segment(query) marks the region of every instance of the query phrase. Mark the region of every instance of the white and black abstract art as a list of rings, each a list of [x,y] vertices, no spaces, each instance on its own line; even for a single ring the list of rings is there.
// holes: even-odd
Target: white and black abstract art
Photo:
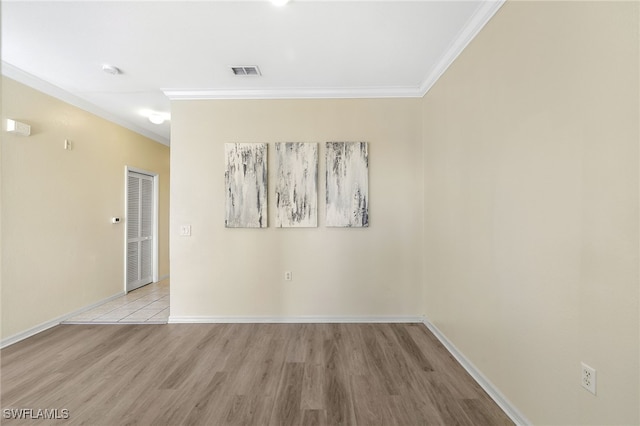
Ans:
[[[369,227],[368,164],[368,142],[326,142],[326,227]]]
[[[276,227],[317,227],[317,209],[318,145],[314,143],[275,143],[276,172],[275,194],[276,210]]]
[[[267,143],[226,143],[225,148],[225,155],[226,167],[225,172],[226,194],[226,204],[225,227],[230,228],[266,228],[268,224],[267,219]]]

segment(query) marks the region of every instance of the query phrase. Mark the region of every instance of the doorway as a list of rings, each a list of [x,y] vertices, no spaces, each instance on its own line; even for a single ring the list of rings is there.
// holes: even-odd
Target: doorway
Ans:
[[[125,291],[128,292],[158,280],[158,174],[130,167],[126,167],[126,214]]]

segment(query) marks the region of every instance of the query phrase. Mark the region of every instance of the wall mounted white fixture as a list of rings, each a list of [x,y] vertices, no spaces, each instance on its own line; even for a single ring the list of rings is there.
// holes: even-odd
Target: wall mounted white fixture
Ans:
[[[23,136],[30,136],[31,127],[30,125],[11,119],[7,119],[6,126],[7,132]]]

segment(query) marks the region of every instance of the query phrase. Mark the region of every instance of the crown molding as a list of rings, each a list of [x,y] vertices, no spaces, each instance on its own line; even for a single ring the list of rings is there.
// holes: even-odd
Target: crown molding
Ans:
[[[291,88],[215,89],[179,89],[165,88],[161,89],[170,100],[186,100],[281,99],[328,99],[383,98],[421,98],[427,93],[455,60],[502,6],[506,0],[488,0],[483,1],[430,72],[419,87],[366,87],[344,88]]]
[[[226,89],[218,88],[198,89],[161,88],[162,92],[171,100],[217,100],[250,99],[328,99],[387,98],[421,98],[426,94],[473,39],[502,6],[506,0],[483,0],[442,56],[419,86],[376,87],[328,88],[297,88],[293,87],[273,88]],[[163,144],[169,145],[168,139],[114,115],[86,100],[61,88],[25,72],[14,66],[2,61],[2,74],[40,91]]]
[[[502,6],[506,0],[487,0],[482,2],[476,11],[459,32],[455,39],[436,64],[423,82],[420,87],[420,96],[424,96],[433,86],[455,60]]]
[[[359,87],[354,88],[289,88],[237,89],[161,89],[170,100],[218,100],[247,99],[328,99],[383,98],[410,98],[421,97],[420,87]]]
[[[159,135],[112,114],[104,110],[92,103],[76,95],[24,71],[17,67],[2,60],[1,65],[2,75],[17,81],[25,85],[97,116],[162,144],[169,146],[169,140]]]

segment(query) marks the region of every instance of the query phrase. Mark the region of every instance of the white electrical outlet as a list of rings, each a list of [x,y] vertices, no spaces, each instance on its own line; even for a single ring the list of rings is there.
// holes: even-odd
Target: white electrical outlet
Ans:
[[[284,279],[287,281],[291,281],[292,279],[292,272],[290,271],[285,271],[284,275]]]
[[[191,236],[191,225],[181,225],[180,228],[180,236]]]
[[[596,396],[596,370],[589,366],[584,363],[581,363],[581,384],[583,388],[584,388]]]

